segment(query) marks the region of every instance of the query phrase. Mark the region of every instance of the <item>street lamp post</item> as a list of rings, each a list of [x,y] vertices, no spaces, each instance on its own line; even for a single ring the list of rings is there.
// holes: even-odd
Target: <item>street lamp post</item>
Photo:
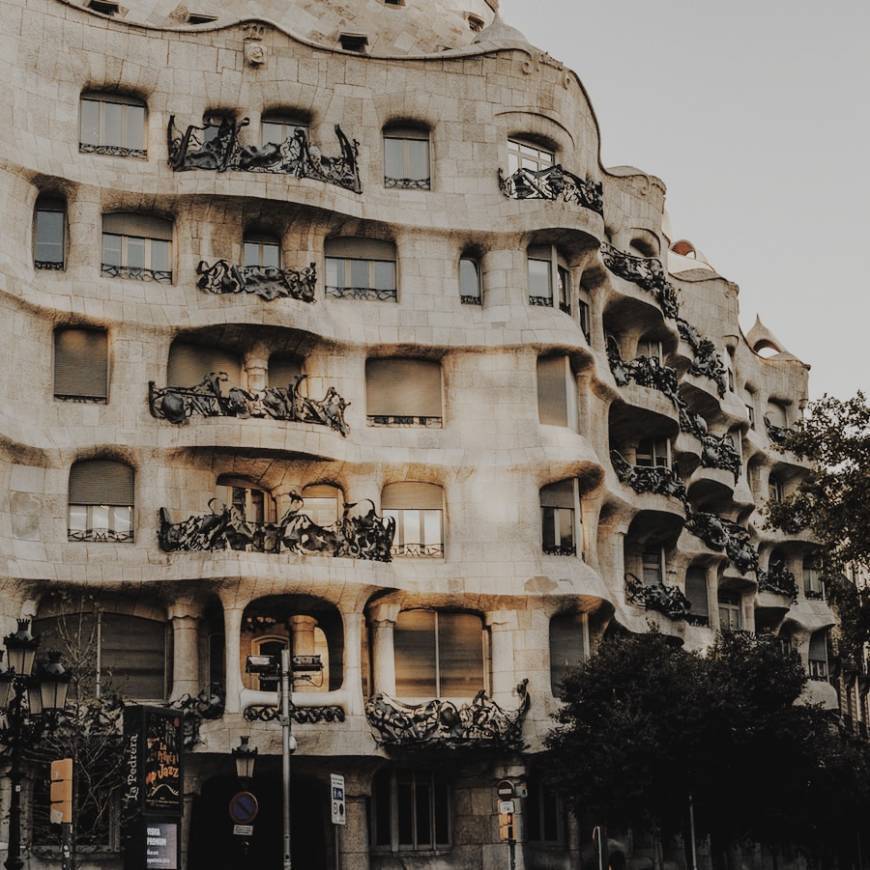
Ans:
[[[7,669],[0,672],[0,708],[4,720],[0,728],[0,742],[9,748],[11,792],[7,859],[5,863],[6,870],[22,870],[24,864],[21,852],[21,785],[23,777],[23,754],[25,749],[39,740],[43,733],[54,726],[58,714],[64,710],[71,674],[62,666],[60,653],[50,652],[48,663],[33,671],[39,640],[31,635],[29,619],[18,620],[18,630],[5,638]]]

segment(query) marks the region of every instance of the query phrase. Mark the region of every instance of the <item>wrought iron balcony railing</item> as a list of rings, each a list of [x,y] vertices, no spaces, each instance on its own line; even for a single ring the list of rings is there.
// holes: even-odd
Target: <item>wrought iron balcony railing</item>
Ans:
[[[366,702],[366,715],[378,745],[396,748],[471,748],[520,749],[523,744],[522,736],[523,722],[531,704],[526,681],[515,687],[521,702],[515,710],[506,711],[481,690],[470,703],[458,704],[440,697],[423,704],[407,705],[384,694],[375,694]]]
[[[101,266],[101,273],[107,277],[170,284],[172,283],[172,271],[168,270],[157,270],[143,267],[123,266],[103,263]]]
[[[309,266],[301,270],[296,270],[265,266],[237,266],[221,258],[210,265],[205,261],[200,261],[196,268],[198,289],[215,294],[256,294],[268,302],[278,298],[289,298],[310,303],[315,301],[316,273],[316,264],[312,262]]]
[[[346,437],[350,430],[344,416],[345,410],[350,404],[338,394],[334,387],[329,387],[323,399],[313,400],[301,394],[300,388],[307,375],[297,375],[287,388],[270,387],[257,391],[249,391],[233,386],[225,396],[221,385],[229,378],[225,372],[209,373],[199,384],[189,388],[174,387],[158,388],[154,382],[149,382],[149,407],[153,416],[177,424],[184,422],[193,416],[255,418],[307,423],[326,426]]]
[[[711,550],[724,551],[729,561],[743,574],[758,571],[759,559],[757,550],[750,544],[750,532],[736,523],[706,512],[690,511],[685,524],[686,529],[705,543]]]
[[[545,555],[556,556],[577,556],[576,544],[571,544],[569,545],[556,545],[550,546],[544,545],[542,549]]]
[[[712,435],[707,430],[707,423],[701,415],[688,410],[686,403],[680,398],[679,411],[679,418],[681,431],[691,434],[701,442],[701,463],[704,468],[718,468],[729,471],[734,475],[735,483],[739,479],[741,466],[741,457],[728,437]]]
[[[394,557],[415,558],[443,558],[444,554],[444,550],[443,543],[424,544],[414,543],[407,543],[399,545],[395,543],[392,548],[392,554]]]
[[[781,447],[785,445],[790,430],[786,427],[775,426],[766,415],[764,419],[765,426],[769,440],[776,445]]]
[[[602,259],[606,267],[617,276],[635,284],[654,295],[665,317],[673,319],[678,317],[680,309],[677,293],[668,280],[662,262],[656,258],[637,257],[626,253],[607,243],[603,243],[601,247]]]
[[[130,157],[140,159],[147,159],[147,151],[144,149],[131,148],[123,146],[111,145],[105,145],[79,142],[79,149],[80,153],[88,153],[111,156],[126,157]]]
[[[460,300],[461,304],[470,305],[482,305],[482,301],[480,296],[472,295],[461,295]]]
[[[306,706],[302,707],[290,704],[289,715],[293,721],[299,724],[344,723],[346,717],[344,709],[337,705]],[[281,714],[279,706],[253,705],[246,708],[244,712],[244,718],[250,722],[270,722],[278,720]]]
[[[607,355],[611,370],[618,386],[625,386],[632,382],[642,386],[653,388],[663,393],[678,407],[681,400],[678,395],[678,384],[676,370],[661,363],[657,358],[642,356],[629,361],[622,360],[618,346],[612,335],[607,338]]]
[[[283,143],[266,143],[262,147],[240,144],[239,131],[249,123],[247,117],[238,122],[226,118],[211,136],[205,133],[216,129],[190,125],[183,131],[176,126],[174,114],[168,124],[169,165],[174,171],[205,170],[222,172],[232,170],[260,173],[282,174],[300,178],[309,178],[338,186],[356,193],[362,192],[358,163],[359,145],[357,140],[350,140],[337,124],[335,128],[341,151],[340,156],[332,157],[323,156],[319,148],[310,144],[307,131],[298,127]]]
[[[68,541],[73,542],[98,543],[132,543],[134,540],[134,534],[133,530],[127,530],[119,531],[114,529],[102,528],[90,528],[88,529],[68,529]]]
[[[327,526],[320,526],[301,510],[305,500],[293,491],[290,506],[276,523],[257,523],[247,520],[236,506],[227,506],[215,499],[209,500],[210,513],[191,516],[179,523],[170,523],[168,511],[164,508],[159,511],[158,542],[164,552],[230,550],[276,554],[284,552],[301,555],[329,556],[386,562],[391,561],[391,550],[396,528],[395,518],[378,516],[372,502],[366,512],[356,512],[357,503],[346,504],[341,520]]]
[[[633,574],[626,573],[625,578],[627,599],[650,610],[656,611],[674,620],[685,620],[691,611],[691,604],[683,592],[677,586],[669,586],[663,583],[645,584]]]
[[[64,261],[56,261],[40,260],[36,259],[34,262],[34,268],[40,270],[62,271],[65,269],[65,265]]]
[[[398,301],[398,292],[396,288],[383,289],[370,287],[343,287],[326,285],[325,292],[328,297],[339,299],[351,299],[363,301],[394,302]]]
[[[786,568],[784,563],[775,563],[766,570],[757,569],[758,585],[758,590],[769,592],[787,597],[792,601],[796,601],[798,596],[798,586],[794,574]]]
[[[529,304],[533,306],[546,307],[553,307],[553,300],[551,296],[545,296],[529,295]]]
[[[637,493],[650,493],[673,497],[679,500],[685,505],[687,501],[686,487],[674,471],[666,466],[643,466],[631,465],[618,451],[612,450],[611,455],[611,461],[620,481],[628,485]]]
[[[560,201],[577,205],[603,215],[603,185],[599,182],[583,179],[558,165],[539,170],[520,168],[506,178],[500,168],[498,172],[499,187],[506,197],[519,200],[539,200]]]
[[[393,178],[386,176],[384,178],[384,187],[388,189],[417,190],[431,190],[431,178]]]
[[[727,371],[715,346],[711,340],[705,337],[693,326],[680,316],[676,320],[680,336],[691,346],[693,353],[693,359],[689,371],[693,374],[709,378],[715,382],[719,398],[724,398],[727,388]]]
[[[442,416],[408,415],[367,415],[367,425],[375,427],[381,427],[434,428],[442,428],[443,420]]]

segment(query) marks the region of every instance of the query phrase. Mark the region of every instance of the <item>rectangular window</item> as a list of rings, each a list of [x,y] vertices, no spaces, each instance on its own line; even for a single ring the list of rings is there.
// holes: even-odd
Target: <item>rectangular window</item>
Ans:
[[[101,153],[124,156],[146,157],[145,130],[146,108],[140,101],[112,94],[82,96],[80,110],[80,150],[90,153]]]
[[[653,358],[663,363],[663,353],[662,342],[655,340],[641,340],[638,344],[637,356]]]
[[[755,410],[753,406],[747,403],[745,406],[746,407],[749,424],[751,429],[756,429],[756,423]]]
[[[107,332],[100,330],[69,328],[58,328],[54,334],[54,383],[53,390],[55,398],[106,401],[108,393],[108,353]]]
[[[250,238],[244,240],[243,249],[243,267],[280,268],[280,246],[277,241],[262,239]]]
[[[330,293],[337,296],[355,295],[347,291],[373,291],[381,298],[396,298],[397,285],[395,261],[372,260],[326,257],[326,286],[328,291],[339,291]]]
[[[640,467],[664,467],[666,468],[670,466],[670,459],[669,442],[665,439],[644,439],[639,442],[636,452],[636,457],[635,464]]]
[[[571,281],[569,271],[560,266],[557,269],[559,292],[559,307],[561,311],[567,314],[571,315]]]
[[[591,316],[590,307],[587,302],[582,299],[578,301],[578,316],[579,324],[587,343],[591,343]]]
[[[172,272],[170,266],[170,244],[169,240],[120,235],[104,232],[102,238],[102,263],[101,272],[108,277],[118,277],[137,280],[151,280],[162,283],[172,283]]]
[[[65,250],[65,209],[62,201],[43,199],[37,202],[34,238],[34,260],[37,268],[51,268],[60,269],[64,268]]]
[[[528,257],[528,282],[530,303],[553,306],[552,276],[551,260],[545,260]]]
[[[576,548],[574,534],[574,519],[575,513],[573,509],[546,507],[542,507],[542,515],[543,527],[542,532],[544,553],[551,555],[576,555]]]
[[[369,425],[387,426],[398,425],[441,427],[443,420],[442,381],[440,363],[432,360],[386,358],[368,360],[366,364],[366,412]]]
[[[371,815],[372,840],[374,847],[380,851],[429,851],[448,846],[450,842],[450,810],[449,787],[444,779],[428,771],[412,770],[383,770],[375,777],[372,799],[374,806]]]
[[[475,259],[464,257],[460,259],[459,268],[460,295],[462,304],[480,304],[481,300],[481,292],[479,266]]]
[[[384,517],[393,517],[396,522],[396,532],[391,553],[395,556],[420,558],[425,557],[441,558],[444,554],[442,524],[442,511],[431,509],[424,510],[410,509],[383,509]]]
[[[554,152],[519,140],[508,139],[508,159],[509,173],[513,174],[521,168],[533,171],[543,170],[551,167],[554,163]]]
[[[537,385],[539,420],[544,425],[569,426],[568,375],[568,357],[561,355],[548,357],[540,357],[537,362]]]
[[[307,136],[309,127],[303,123],[276,117],[261,120],[261,141],[263,145],[271,144],[281,145],[294,137],[297,131],[301,131]]]
[[[419,189],[424,190],[431,188],[430,167],[430,148],[428,132],[413,130],[396,130],[384,133],[384,168],[385,186],[389,188]]]
[[[743,629],[741,602],[741,596],[738,594],[719,593],[718,605],[720,625],[721,630],[739,631]]]
[[[774,478],[770,478],[768,485],[768,495],[769,501],[778,503],[783,501],[783,487],[781,482]]]
[[[642,568],[643,582],[645,586],[662,585],[664,582],[665,568],[664,569],[665,560],[664,549],[661,547],[652,547],[644,550],[642,556]]]
[[[561,799],[557,792],[536,778],[532,778],[528,784],[528,795],[525,801],[525,811],[526,839],[530,842],[557,844],[565,841],[565,828],[564,811]]]

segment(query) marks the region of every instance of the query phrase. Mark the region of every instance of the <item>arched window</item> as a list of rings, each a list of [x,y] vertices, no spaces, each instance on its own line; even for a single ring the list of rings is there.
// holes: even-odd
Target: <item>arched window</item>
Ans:
[[[709,617],[709,609],[707,588],[706,569],[702,566],[692,566],[687,571],[685,584],[686,588],[686,596],[690,603],[690,615],[693,623],[708,625]]]
[[[271,144],[280,145],[293,138],[297,131],[302,131],[307,137],[309,125],[306,119],[299,115],[289,112],[270,111],[261,117],[261,141],[263,145]]]
[[[172,282],[171,252],[172,240],[172,222],[152,216],[128,213],[103,214],[102,227],[102,260],[101,271],[105,276],[168,283]]]
[[[287,389],[289,385],[295,383],[297,378],[304,373],[304,360],[298,355],[280,352],[270,355],[268,366],[268,386],[273,387]],[[302,384],[303,393],[305,390],[305,380]]]
[[[459,273],[460,299],[463,304],[481,304],[481,286],[480,265],[477,259],[469,255],[463,255],[459,262]]]
[[[441,427],[443,415],[442,404],[441,366],[438,361],[397,358],[367,359],[366,366],[366,383],[367,421],[370,426],[393,426],[397,425]]]
[[[397,696],[404,699],[471,698],[485,687],[484,627],[480,616],[469,613],[423,610],[407,610],[399,613],[394,632],[396,683]]]
[[[305,487],[302,492],[304,503],[303,511],[318,525],[326,527],[334,524],[341,518],[343,506],[343,498],[341,490],[336,486],[329,484],[318,484]]]
[[[541,424],[575,428],[572,423],[576,417],[576,401],[573,388],[573,381],[569,358],[563,354],[539,357],[537,361],[537,385],[539,420]]]
[[[720,625],[722,631],[738,631],[743,630],[742,597],[739,593],[733,592],[719,591],[718,596],[718,606]]]
[[[247,268],[280,268],[281,260],[280,240],[275,236],[267,233],[249,232],[245,234],[243,245],[243,266]]]
[[[383,488],[381,502],[383,515],[396,518],[396,530],[392,552],[394,556],[416,557],[444,557],[443,512],[443,489],[436,484],[413,482],[400,482],[387,485]]]
[[[808,658],[808,667],[810,679],[821,681],[827,681],[828,675],[827,630],[823,629],[813,633],[810,638]]]
[[[53,390],[55,398],[97,401],[106,401],[108,394],[108,345],[106,330],[72,327],[59,327],[54,332],[54,379]]]
[[[79,461],[73,464],[70,471],[68,493],[68,539],[72,541],[128,543],[133,541],[134,471],[129,465],[113,460],[95,459]]]
[[[430,151],[430,139],[428,130],[421,127],[396,125],[385,128],[383,133],[384,147],[384,183],[386,188],[429,190],[431,186]]]
[[[335,298],[349,298],[379,301],[397,300],[397,271],[395,246],[392,242],[360,238],[335,238],[327,240],[325,246],[326,268],[326,294]]]
[[[397,769],[390,767],[377,771],[372,784],[371,841],[373,850],[380,852],[432,851],[437,848],[449,846],[451,839],[451,814],[449,786],[441,774],[419,769]]]
[[[822,599],[824,596],[824,584],[819,570],[813,557],[809,555],[803,558],[802,568],[805,597],[812,599]]]
[[[146,157],[146,104],[138,98],[112,93],[87,92],[82,94],[80,108],[80,152],[106,154],[118,156]]]
[[[228,475],[221,475],[218,480],[216,497],[225,505],[234,507],[247,522],[258,526],[268,522],[274,522],[276,517],[276,508],[274,500],[270,492],[257,486],[249,480]]]
[[[588,620],[586,614],[572,613],[555,614],[550,620],[549,643],[551,692],[556,697],[562,697],[562,685],[568,675],[582,665],[588,655]]]
[[[66,204],[63,197],[47,194],[41,194],[36,201],[33,234],[33,255],[35,268],[42,269],[63,270],[65,265]]]
[[[98,610],[94,612],[64,612],[58,615],[38,617],[33,623],[33,634],[40,636],[40,651],[59,650],[67,661],[76,661],[80,670],[78,685],[83,693],[94,694],[98,685],[101,695],[116,692],[125,698],[141,701],[162,701],[168,696],[169,658],[167,651],[167,622],[157,619]]]
[[[219,348],[182,341],[173,342],[169,354],[167,379],[169,387],[180,387],[189,388],[197,385],[211,375],[221,376],[225,373],[224,389],[241,385],[241,363],[238,357]]]
[[[576,508],[579,502],[579,491],[576,479],[567,479],[543,487],[540,491],[540,499],[542,518],[542,534],[543,552],[548,555],[573,556],[577,554],[577,537]]]
[[[555,164],[555,151],[521,138],[513,137],[508,139],[508,166],[510,175],[522,168],[533,171],[539,171],[547,169]]]

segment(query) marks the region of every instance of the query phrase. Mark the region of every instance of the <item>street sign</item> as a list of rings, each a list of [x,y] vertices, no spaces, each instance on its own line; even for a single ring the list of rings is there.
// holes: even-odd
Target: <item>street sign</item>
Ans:
[[[50,820],[51,824],[72,823],[73,771],[73,759],[66,758],[51,762],[50,773]]]
[[[515,811],[515,806],[513,800],[500,800],[499,803],[499,814],[508,814],[512,815]]]
[[[508,780],[502,780],[498,782],[496,790],[498,797],[502,800],[511,800],[515,795],[515,788],[513,783]]]
[[[235,836],[252,837],[254,830],[254,826],[249,824],[234,824],[233,829],[233,833]]]
[[[240,791],[233,796],[229,802],[228,811],[231,820],[238,825],[250,825],[256,818],[258,814],[259,808],[258,800],[254,794],[248,791]]]
[[[331,792],[331,820],[334,825],[346,825],[345,787],[345,783],[343,775],[331,774],[330,778]]]

